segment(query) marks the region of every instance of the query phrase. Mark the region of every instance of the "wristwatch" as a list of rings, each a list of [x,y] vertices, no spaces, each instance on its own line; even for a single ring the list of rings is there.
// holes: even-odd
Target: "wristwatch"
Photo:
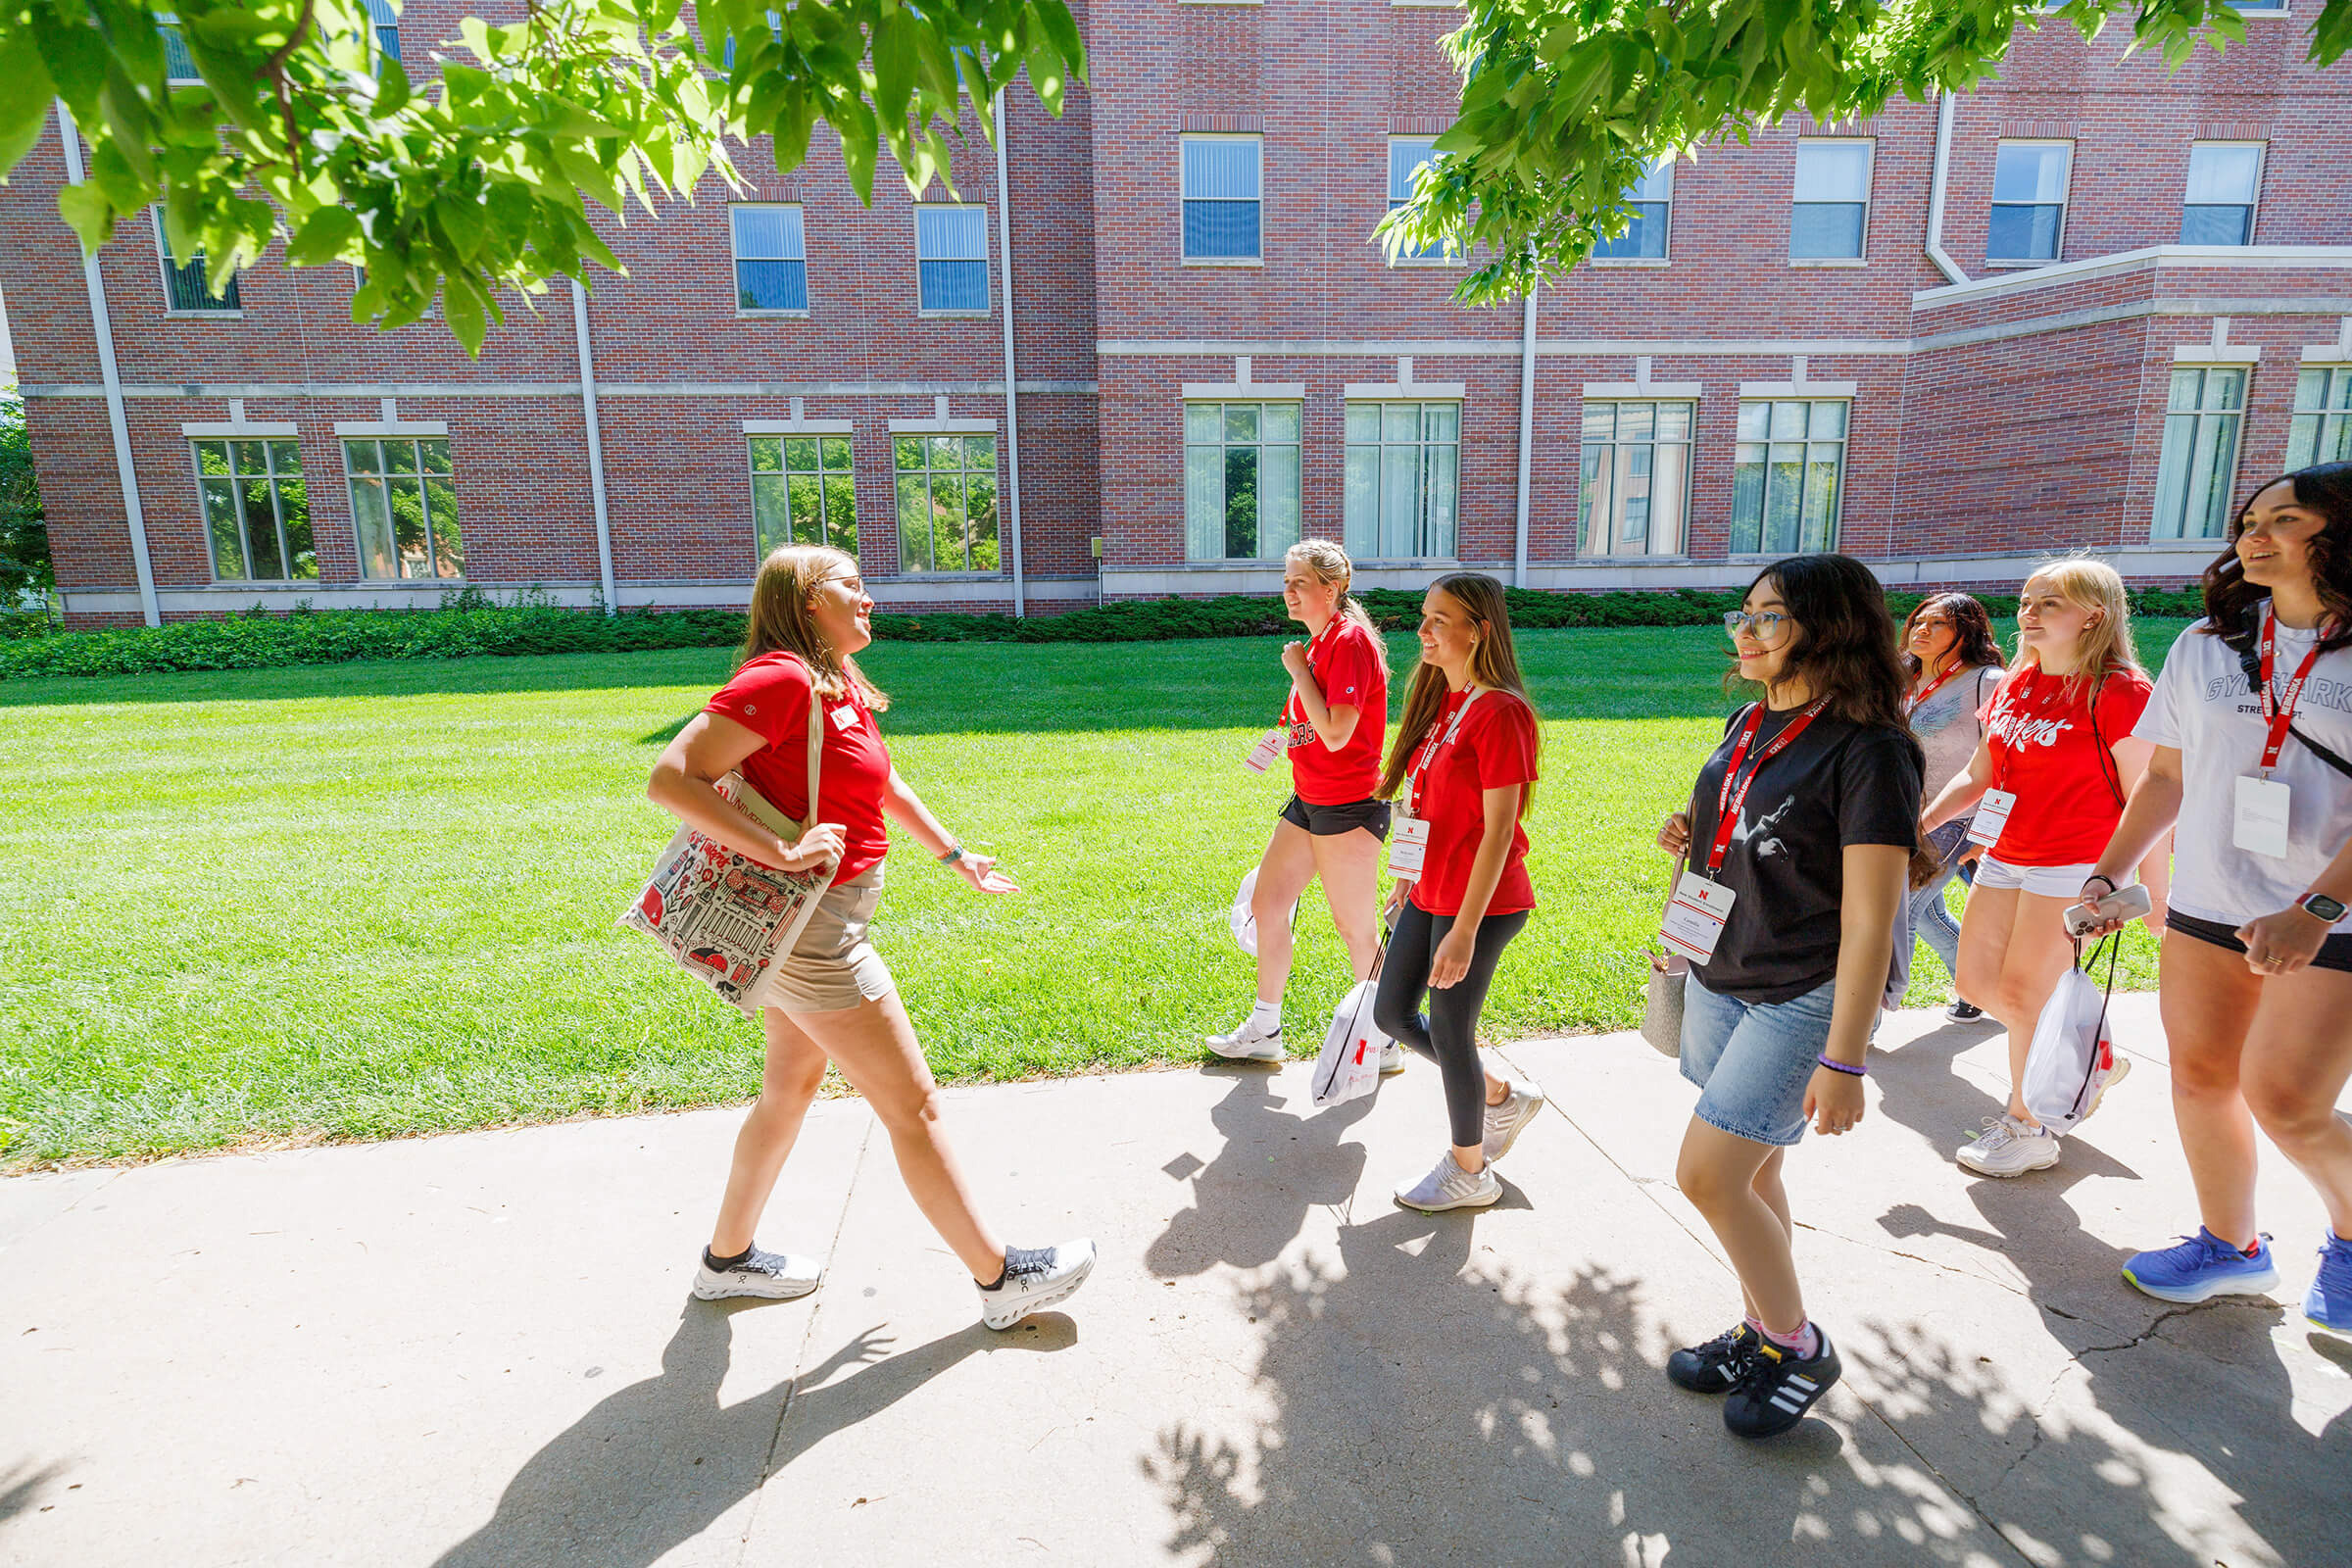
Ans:
[[[2322,893],[2308,892],[2296,901],[2296,906],[2313,916],[2331,926],[2346,915],[2346,906],[2344,903]]]
[[[948,850],[937,857],[940,863],[946,866],[953,867],[959,863],[963,858],[964,853],[960,845],[952,845]]]

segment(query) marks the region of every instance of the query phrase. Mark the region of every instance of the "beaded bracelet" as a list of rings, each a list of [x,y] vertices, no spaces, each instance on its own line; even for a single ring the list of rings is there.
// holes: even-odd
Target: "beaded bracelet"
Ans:
[[[1817,1057],[1820,1066],[1844,1074],[1854,1076],[1867,1076],[1867,1067],[1847,1064],[1829,1058],[1825,1054]]]

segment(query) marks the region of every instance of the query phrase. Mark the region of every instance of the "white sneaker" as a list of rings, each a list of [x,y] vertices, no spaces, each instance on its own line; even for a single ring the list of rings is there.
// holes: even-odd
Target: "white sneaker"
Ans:
[[[789,1300],[812,1293],[821,1281],[822,1265],[817,1261],[804,1256],[763,1251],[754,1247],[745,1259],[724,1270],[715,1270],[706,1261],[699,1266],[692,1288],[693,1297],[707,1300],[743,1297]]]
[[[1514,1082],[1500,1103],[1487,1105],[1485,1110],[1483,1147],[1486,1159],[1490,1165],[1509,1152],[1520,1133],[1534,1118],[1544,1102],[1543,1094]]]
[[[1229,1034],[1206,1036],[1206,1045],[1215,1054],[1228,1059],[1277,1062],[1284,1059],[1279,1021],[1270,1026],[1259,1024],[1254,1011]]]
[[[1490,1166],[1475,1174],[1464,1171],[1449,1152],[1444,1154],[1430,1173],[1417,1182],[1397,1189],[1395,1194],[1396,1202],[1403,1206],[1427,1212],[1493,1205],[1502,1195],[1501,1183]]]
[[[2075,1125],[2079,1126],[2095,1112],[2103,1102],[2105,1094],[2126,1078],[2132,1069],[2131,1059],[2119,1052],[2115,1055],[2113,1068],[2108,1078],[2100,1087]]]
[[[1383,1077],[1402,1072],[1406,1065],[1405,1051],[1393,1040],[1384,1046],[1380,1061],[1379,1072]]]
[[[1043,1249],[1006,1248],[1004,1276],[995,1288],[980,1288],[984,1325],[993,1330],[1007,1330],[1028,1316],[1065,1300],[1085,1283],[1098,1257],[1093,1242],[1081,1239]]]
[[[2045,1128],[2034,1128],[2006,1115],[1984,1120],[1984,1131],[1973,1142],[1957,1151],[1957,1163],[1976,1175],[2006,1178],[2054,1166],[2059,1160],[2059,1139]]]

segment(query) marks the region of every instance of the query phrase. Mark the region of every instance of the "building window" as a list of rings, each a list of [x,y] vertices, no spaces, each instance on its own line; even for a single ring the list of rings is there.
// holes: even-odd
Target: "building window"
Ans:
[[[1186,509],[1188,560],[1278,560],[1300,536],[1300,408],[1297,403],[1199,403],[1186,404]]]
[[[1732,554],[1784,554],[1834,549],[1841,496],[1842,461],[1848,424],[1848,404],[1841,401],[1741,401],[1739,410],[1730,544]]]
[[[2290,472],[2320,463],[2352,461],[2352,364],[2305,368],[2299,375],[2285,466]]]
[[[2055,262],[2061,255],[2073,144],[2063,141],[2002,141],[1997,147],[1986,254],[1990,262]]]
[[[2253,15],[2287,15],[2289,11],[2287,0],[2225,0],[2226,4],[2242,14]]]
[[[758,556],[789,544],[829,545],[854,556],[858,553],[852,439],[846,435],[794,436],[770,434],[748,437]]]
[[[2263,153],[2262,143],[2200,142],[2192,143],[2180,231],[2180,244],[2237,246],[2252,244]]]
[[[1393,212],[1411,200],[1418,170],[1434,160],[1435,148],[1434,138],[1391,136],[1389,140],[1388,210]],[[1419,249],[1400,252],[1396,259],[1403,262],[1445,259],[1443,242],[1433,242]]]
[[[398,18],[388,0],[367,0],[367,7],[378,60],[385,58],[397,60],[401,57]]]
[[[925,314],[986,314],[990,308],[990,287],[986,256],[987,222],[985,206],[923,202],[915,207],[920,307]]]
[[[1350,402],[1346,407],[1344,533],[1347,550],[1359,559],[1453,558],[1457,553],[1460,405],[1453,402]]]
[[[160,210],[153,212],[153,221],[168,310],[174,312],[193,313],[226,313],[242,311],[238,278],[232,274],[219,296],[209,292],[205,255],[199,248],[184,264],[174,261]]]
[[[343,441],[362,574],[368,579],[452,579],[464,577],[466,562],[447,438],[387,436]]]
[[[202,78],[193,61],[175,14],[158,11],[155,15],[158,34],[164,49],[167,84],[172,85],[191,85],[201,83]]]
[[[722,50],[722,69],[732,73],[736,55],[736,37],[731,32],[725,39]],[[765,14],[771,38],[780,43],[783,31],[781,14],[775,10],[768,10]]]
[[[1673,181],[1673,160],[1669,157],[1652,160],[1642,179],[1626,195],[1631,220],[1625,234],[1600,241],[1592,254],[1597,261],[1667,259]]]
[[[1248,260],[1260,258],[1261,138],[1250,136],[1186,136],[1181,139],[1181,187],[1184,259],[1192,260]]]
[[[298,442],[292,439],[194,440],[192,449],[216,580],[317,580],[318,573]]]
[[[1860,259],[1864,255],[1874,144],[1868,139],[1799,138],[1797,148],[1790,247],[1792,260]]]
[[[996,441],[993,434],[969,435],[900,435],[894,440],[902,569],[910,572],[997,571],[1000,565],[997,499]]]
[[[1589,402],[1584,406],[1580,477],[1578,554],[1588,556],[1676,555],[1684,552],[1694,406],[1689,403],[1632,403]]]
[[[2219,539],[2225,532],[2234,472],[2247,371],[2234,368],[2180,368],[2172,373],[2159,466],[2153,537],[2159,539]]]
[[[736,204],[730,210],[739,310],[805,314],[808,311],[803,208],[799,205]],[[985,305],[985,276],[983,271],[983,301]]]

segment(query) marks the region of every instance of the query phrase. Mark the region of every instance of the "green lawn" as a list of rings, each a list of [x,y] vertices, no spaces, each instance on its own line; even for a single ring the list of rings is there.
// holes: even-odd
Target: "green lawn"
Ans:
[[[0,685],[0,1166],[153,1154],[283,1137],[369,1137],[742,1099],[756,1091],[758,1052],[746,1021],[669,970],[648,941],[612,923],[672,825],[641,793],[652,758],[727,673],[721,651],[360,665]],[[885,723],[899,766],[964,840],[999,853],[1024,893],[999,902],[970,894],[916,854],[896,857],[879,933],[939,1075],[973,1080],[1189,1060],[1248,1004],[1251,969],[1224,929],[1232,888],[1259,852],[1287,782],[1239,765],[1284,691],[1272,640],[1143,645],[877,645],[868,671],[898,699]],[[1541,911],[1504,963],[1486,1016],[1494,1035],[1633,1024],[1667,864],[1650,843],[1656,817],[1680,804],[1726,712],[1719,634],[1680,630],[1531,632],[1520,646],[1544,722],[1545,773],[1530,827]],[[1309,905],[1289,1015],[1293,1044],[1311,1048],[1346,977],[1337,938]],[[1940,964],[1922,951],[1915,1004],[1947,1000]],[[2132,984],[2153,978],[2153,942],[2136,931],[2127,957]],[[2151,655],[2180,627],[2170,621],[2142,628]]]

